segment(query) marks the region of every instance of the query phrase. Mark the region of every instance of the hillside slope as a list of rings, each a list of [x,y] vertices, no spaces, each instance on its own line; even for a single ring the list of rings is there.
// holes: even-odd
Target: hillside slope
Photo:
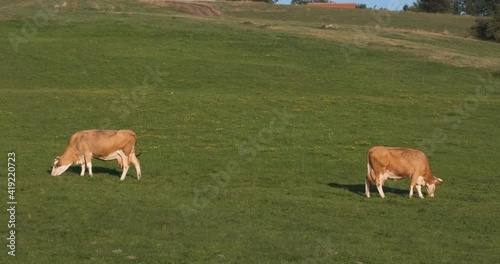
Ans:
[[[157,1],[149,0],[121,1],[117,0],[97,1],[86,0],[78,1],[64,1],[64,7],[53,7],[60,5],[53,1],[44,1],[43,5],[35,1],[4,1],[0,5],[0,16],[4,19],[12,19],[16,13],[20,16],[28,9],[35,10],[41,6],[52,12],[89,12],[155,15],[187,15],[197,18],[208,19],[207,22],[223,24],[238,27],[254,27],[264,30],[273,30],[321,38],[346,45],[345,52],[346,56],[365,48],[399,52],[412,56],[424,57],[431,61],[435,61],[456,66],[489,69],[493,72],[498,72],[500,67],[500,49],[497,44],[475,40],[469,37],[470,28],[474,23],[474,17],[463,16],[371,10],[340,10],[301,6],[288,6],[246,2],[201,2]],[[325,25],[331,25],[330,29],[321,29]]]
[[[16,200],[15,229],[6,225],[13,217],[4,206],[0,219],[4,236],[15,230],[15,257],[8,256],[12,249],[4,246],[0,263],[448,263],[500,263],[500,210],[498,206],[500,130],[498,123],[500,105],[497,45],[467,38],[465,33],[474,19],[462,17],[355,10],[350,12],[248,3],[158,3],[120,0],[66,1],[28,1],[0,0],[0,144],[4,158],[0,159],[3,176],[15,168],[15,191],[4,186],[4,201]],[[86,129],[131,129],[137,133],[143,179],[136,181],[133,167],[124,181],[118,181],[122,171],[116,162],[93,160],[93,176],[79,177],[80,167],[75,165],[58,177],[49,176],[54,158],[63,152],[72,133]],[[435,198],[408,199],[410,180],[389,181],[383,186],[387,199],[381,199],[374,188],[370,200],[364,196],[367,150],[373,145],[421,148],[429,157],[434,174],[445,182],[436,189]]]

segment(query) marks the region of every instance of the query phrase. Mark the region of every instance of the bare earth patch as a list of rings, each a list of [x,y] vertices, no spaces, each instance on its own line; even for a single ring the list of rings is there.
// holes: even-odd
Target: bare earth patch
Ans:
[[[12,20],[16,17],[15,16],[9,15],[4,15],[0,14],[0,21],[5,21]]]
[[[33,6],[39,3],[37,2],[39,1],[23,1],[17,2],[13,1],[10,3],[0,3],[0,11],[4,10],[13,9],[19,9],[24,8],[29,6]]]
[[[19,2],[13,1],[8,3],[2,2],[0,4],[0,21],[5,21],[17,19],[15,15],[13,15],[14,11],[23,9],[32,6],[34,6],[39,3],[36,1],[21,1]]]
[[[220,16],[222,15],[221,11],[215,6],[209,3],[195,2],[170,1],[153,0],[136,0],[134,1],[151,4],[163,7],[168,7],[173,9],[179,11],[190,14],[200,16],[210,16],[208,17]]]

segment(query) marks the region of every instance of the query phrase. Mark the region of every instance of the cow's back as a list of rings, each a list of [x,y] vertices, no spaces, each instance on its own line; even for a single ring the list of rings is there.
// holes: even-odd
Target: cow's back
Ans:
[[[368,161],[370,165],[377,167],[381,166],[383,167],[387,166],[390,162],[391,156],[392,156],[390,152],[389,153],[389,148],[381,146],[375,146],[377,147],[372,147],[368,152]]]
[[[133,131],[129,130],[86,130],[80,132],[82,133],[81,148],[85,151],[90,151],[93,155],[98,156],[106,156],[113,152],[117,150],[122,150],[128,156],[133,149],[136,143],[136,135]]]

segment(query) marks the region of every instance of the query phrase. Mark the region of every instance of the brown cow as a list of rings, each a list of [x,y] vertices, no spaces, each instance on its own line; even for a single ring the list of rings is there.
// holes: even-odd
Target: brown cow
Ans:
[[[70,139],[68,145],[62,155],[57,157],[54,162],[51,174],[53,176],[58,176],[68,169],[72,165],[77,164],[81,165],[81,171],[80,176],[84,175],[86,166],[88,168],[90,177],[92,177],[92,166],[91,161],[93,157],[103,160],[112,160],[116,159],[118,163],[123,170],[120,180],[124,180],[130,164],[133,163],[136,169],[138,181],[141,177],[140,163],[135,154],[136,135],[133,131],[127,130],[120,130],[116,131],[108,130],[85,130],[75,133]]]
[[[367,155],[367,176],[365,180],[365,192],[367,197],[370,198],[370,191],[371,183],[375,183],[381,198],[385,198],[382,187],[386,179],[396,180],[403,178],[411,178],[411,181],[409,197],[412,198],[413,194],[413,188],[416,186],[420,198],[424,198],[421,191],[421,186],[425,184],[429,197],[434,197],[435,186],[443,183],[442,179],[436,178],[432,174],[428,159],[422,151],[408,148],[395,148],[378,146],[370,149]]]

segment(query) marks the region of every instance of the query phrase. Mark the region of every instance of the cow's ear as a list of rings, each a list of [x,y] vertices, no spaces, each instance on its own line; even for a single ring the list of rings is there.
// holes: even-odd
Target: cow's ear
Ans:
[[[59,158],[61,157],[57,156],[54,160],[53,165],[57,167],[59,166]]]
[[[437,185],[441,185],[443,182],[443,180],[439,178],[436,178],[435,183]]]

